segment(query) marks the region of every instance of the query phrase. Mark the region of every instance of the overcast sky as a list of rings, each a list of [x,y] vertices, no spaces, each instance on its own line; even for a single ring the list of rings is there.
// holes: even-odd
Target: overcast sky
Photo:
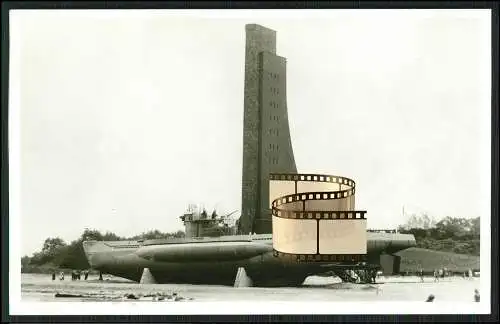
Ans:
[[[77,238],[86,227],[128,236],[152,229],[172,231],[184,228],[179,218],[189,203],[203,203],[208,208],[229,212],[241,209],[242,142],[245,23],[258,23],[277,31],[277,54],[287,58],[287,101],[293,147],[298,171],[347,176],[357,181],[356,208],[368,211],[368,227],[394,227],[403,222],[402,206],[409,211],[425,211],[437,218],[444,216],[475,217],[481,214],[481,198],[490,193],[483,171],[489,168],[490,114],[490,27],[488,11],[337,11],[320,13],[242,12],[172,14],[168,11],[74,11],[19,11],[11,17],[11,49],[19,51],[18,64],[10,71],[19,77],[19,106],[10,109],[20,109],[20,182],[22,254],[30,254],[40,248],[46,237],[59,236],[68,242]]]

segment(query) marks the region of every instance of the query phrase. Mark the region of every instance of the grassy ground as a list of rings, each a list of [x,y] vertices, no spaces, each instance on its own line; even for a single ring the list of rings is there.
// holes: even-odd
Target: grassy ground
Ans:
[[[478,271],[480,268],[480,257],[476,256],[431,250],[419,248],[411,248],[397,253],[395,254],[401,256],[401,272],[408,271],[413,272],[422,267],[424,271],[432,271],[435,269],[446,268],[451,271],[456,272],[463,272],[469,269]]]

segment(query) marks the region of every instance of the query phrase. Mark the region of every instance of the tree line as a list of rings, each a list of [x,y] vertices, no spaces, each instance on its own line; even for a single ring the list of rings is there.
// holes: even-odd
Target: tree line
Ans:
[[[35,253],[31,256],[24,256],[21,261],[23,272],[30,272],[48,270],[57,268],[68,269],[88,269],[90,266],[84,253],[82,242],[88,240],[107,241],[152,239],[180,238],[185,236],[184,232],[180,231],[169,233],[164,233],[157,230],[153,230],[137,235],[130,237],[121,237],[111,232],[107,232],[103,234],[97,230],[91,229],[85,229],[79,238],[69,243],[69,244],[59,237],[47,238],[44,242],[41,251]]]
[[[479,256],[480,250],[480,217],[472,218],[446,217],[437,222],[432,219],[426,214],[420,215],[412,215],[406,224],[398,227],[399,233],[409,233],[415,236],[417,247],[434,250]]]

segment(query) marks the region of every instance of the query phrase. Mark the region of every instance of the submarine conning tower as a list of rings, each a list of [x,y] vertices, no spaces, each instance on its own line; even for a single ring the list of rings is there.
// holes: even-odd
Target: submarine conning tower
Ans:
[[[204,209],[201,213],[196,206],[190,205],[184,214],[178,218],[182,220],[185,227],[185,235],[187,238],[200,237],[212,237],[236,234],[236,228],[227,222],[227,221],[223,216],[217,215],[215,210],[209,215]]]

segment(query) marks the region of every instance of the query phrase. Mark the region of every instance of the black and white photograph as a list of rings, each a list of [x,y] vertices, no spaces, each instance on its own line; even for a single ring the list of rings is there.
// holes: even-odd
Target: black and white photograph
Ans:
[[[11,10],[9,16],[9,301],[11,315],[103,314],[490,314],[491,285],[491,11],[486,9],[366,10],[133,10],[53,10]]]

